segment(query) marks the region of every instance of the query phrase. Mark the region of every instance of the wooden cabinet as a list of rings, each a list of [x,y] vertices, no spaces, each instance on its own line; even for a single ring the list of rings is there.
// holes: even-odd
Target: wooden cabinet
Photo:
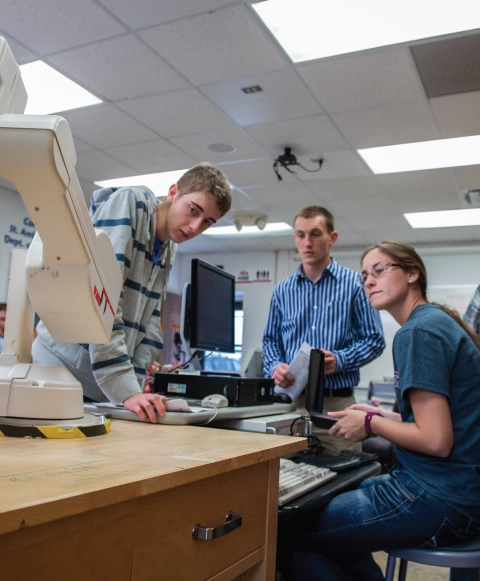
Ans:
[[[242,580],[274,579],[277,512],[279,457],[304,448],[306,443],[304,439],[186,426],[157,426],[133,422],[114,421],[109,435],[83,440],[34,440],[0,439],[0,577],[13,581],[92,581],[96,580],[129,581],[231,581],[241,576]],[[194,540],[191,533],[195,525],[212,528],[223,524],[229,511],[242,515],[242,526],[215,540]]]

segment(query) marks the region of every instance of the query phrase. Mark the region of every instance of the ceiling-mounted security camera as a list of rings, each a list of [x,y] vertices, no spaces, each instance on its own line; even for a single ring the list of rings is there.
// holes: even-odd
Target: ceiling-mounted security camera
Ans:
[[[313,170],[306,168],[301,164],[297,160],[296,156],[292,152],[290,147],[284,147],[284,154],[275,159],[273,164],[273,168],[276,175],[279,181],[283,179],[282,178],[278,170],[279,166],[284,168],[291,173],[295,174],[298,172],[291,170],[289,166],[295,165],[301,167],[304,171],[311,172],[317,172],[321,169],[323,162],[323,158],[316,159],[312,159],[313,162],[318,163],[319,167]]]

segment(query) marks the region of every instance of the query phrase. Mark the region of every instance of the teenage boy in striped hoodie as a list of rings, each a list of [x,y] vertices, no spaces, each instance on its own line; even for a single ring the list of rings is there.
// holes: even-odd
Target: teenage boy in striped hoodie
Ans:
[[[101,189],[93,193],[90,211],[94,227],[104,230],[111,239],[123,277],[123,286],[110,341],[106,344],[76,344],[56,342],[41,321],[37,327],[37,336],[32,351],[34,363],[61,365],[67,367],[82,385],[86,399],[96,401],[109,401],[119,404],[136,413],[141,419],[156,422],[155,408],[161,416],[165,413],[165,398],[156,393],[144,393],[141,388],[148,367],[158,356],[163,346],[161,334],[161,309],[170,270],[178,244],[196,237],[214,224],[230,209],[232,197],[231,188],[225,175],[211,164],[201,163],[188,170],[177,183],[170,186],[166,199],[162,202],[146,186]]]

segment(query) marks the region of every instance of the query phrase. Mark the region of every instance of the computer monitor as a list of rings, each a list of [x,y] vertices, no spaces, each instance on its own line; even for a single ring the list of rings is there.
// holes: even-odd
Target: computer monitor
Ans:
[[[222,269],[200,259],[196,258],[191,261],[191,282],[185,285],[182,300],[182,310],[181,333],[187,360],[192,359],[190,366],[200,371],[201,367],[198,356],[192,358],[195,350],[225,352],[233,353],[235,349],[235,276]]]
[[[306,387],[305,408],[309,413],[311,420],[315,427],[325,429],[329,429],[335,424],[337,420],[323,414],[323,404],[325,385],[324,362],[324,352],[318,349],[312,348],[310,353],[308,379]]]

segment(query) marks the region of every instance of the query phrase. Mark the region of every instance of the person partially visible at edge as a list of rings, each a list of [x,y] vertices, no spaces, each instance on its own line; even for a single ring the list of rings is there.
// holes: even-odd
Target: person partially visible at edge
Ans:
[[[477,336],[480,336],[480,284],[474,294],[464,315],[463,319],[472,329]],[[450,581],[478,581],[480,569],[451,569]]]
[[[165,200],[161,202],[150,189],[144,186],[101,189],[93,193],[90,212],[94,227],[104,230],[110,236],[123,277],[123,285],[110,342],[104,345],[59,343],[55,342],[41,321],[37,327],[37,335],[32,351],[34,363],[65,365],[82,384],[85,398],[94,401],[112,401],[136,413],[141,419],[156,422],[156,411],[163,416],[165,412],[166,399],[158,394],[142,392],[142,388],[148,366],[157,359],[163,345],[161,333],[161,315],[162,303],[177,245],[200,235],[229,211],[232,198],[231,188],[225,175],[211,164],[201,163],[188,170],[176,183],[170,186]]]
[[[6,314],[7,304],[5,303],[0,303],[0,353],[2,352],[3,348],[4,339],[5,327]]]
[[[405,243],[388,240],[368,248],[363,254],[361,279],[373,308],[389,312],[400,326],[393,343],[394,381],[399,413],[360,404],[329,414],[339,420],[329,432],[336,437],[359,442],[371,435],[381,436],[395,444],[398,463],[389,473],[364,480],[359,489],[336,496],[326,507],[293,528],[280,531],[279,562],[285,581],[344,581],[351,578],[360,581],[380,581],[385,577],[372,556],[372,552],[414,548],[439,548],[464,542],[476,535],[480,528],[480,431],[478,427],[480,416],[480,379],[476,372],[480,367],[480,340],[464,323],[456,312],[427,300],[427,275],[423,261],[413,248]]]
[[[464,315],[463,319],[473,330],[477,336],[480,336],[480,284],[476,290],[474,294]]]
[[[325,355],[325,385],[324,412],[341,410],[355,402],[354,391],[360,380],[359,368],[381,355],[385,342],[379,315],[370,305],[363,289],[356,284],[358,273],[339,265],[331,255],[331,251],[338,238],[338,233],[334,227],[334,217],[330,211],[320,206],[309,206],[300,211],[294,219],[294,240],[302,262],[296,273],[276,285],[272,296],[268,318],[263,338],[264,373],[275,380],[275,384],[284,388],[290,387],[296,379],[289,371],[289,366],[304,341],[312,347],[322,349]],[[340,443],[328,435],[326,430],[319,439],[328,452],[338,452]],[[342,447],[360,449],[358,443],[342,442]]]

